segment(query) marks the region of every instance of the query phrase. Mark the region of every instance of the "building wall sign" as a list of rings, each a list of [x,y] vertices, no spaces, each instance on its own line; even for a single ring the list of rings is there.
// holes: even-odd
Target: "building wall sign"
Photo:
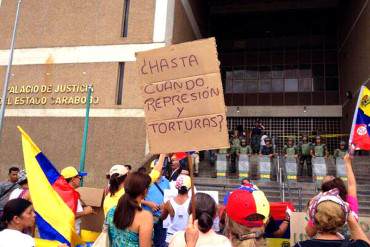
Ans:
[[[73,83],[51,84],[38,84],[34,84],[12,85],[8,87],[8,92],[7,105],[17,106],[22,105],[32,106],[47,105],[85,105],[87,100],[87,93],[88,83]],[[100,101],[100,97],[93,94],[90,100],[90,104],[98,105]],[[0,97],[0,103],[2,103],[2,99]]]

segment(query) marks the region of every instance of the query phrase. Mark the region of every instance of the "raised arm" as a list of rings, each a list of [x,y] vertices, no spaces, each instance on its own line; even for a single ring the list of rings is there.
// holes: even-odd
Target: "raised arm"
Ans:
[[[348,190],[348,195],[353,197],[357,198],[357,186],[355,176],[353,172],[352,165],[352,159],[350,155],[348,154],[347,153],[344,157],[344,160],[347,177],[348,187],[347,192]]]
[[[150,172],[149,176],[151,177],[152,183],[156,182],[160,177],[161,176],[163,167],[166,154],[160,154],[158,161],[151,172]]]
[[[153,169],[154,170],[156,170],[161,173],[162,171],[162,167],[163,169],[164,162],[166,155],[167,154],[160,154],[159,158],[157,163]]]
[[[354,240],[362,240],[369,244],[370,244],[370,242],[368,238],[357,221],[352,214],[349,214],[348,221],[347,220],[349,228],[350,229],[351,237]]]

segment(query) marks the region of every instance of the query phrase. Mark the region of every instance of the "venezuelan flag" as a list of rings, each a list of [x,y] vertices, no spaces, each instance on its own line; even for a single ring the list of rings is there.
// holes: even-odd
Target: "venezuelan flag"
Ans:
[[[36,241],[37,246],[57,246],[59,242],[72,246],[81,242],[74,229],[75,215],[79,194],[71,187],[47,158],[36,145],[24,130],[18,126],[22,136],[22,144],[25,166],[31,198],[36,215],[36,222],[40,236],[42,240]]]
[[[349,144],[353,146],[355,150],[370,150],[370,90],[366,86],[362,86],[360,94],[358,100],[355,112],[351,131]]]

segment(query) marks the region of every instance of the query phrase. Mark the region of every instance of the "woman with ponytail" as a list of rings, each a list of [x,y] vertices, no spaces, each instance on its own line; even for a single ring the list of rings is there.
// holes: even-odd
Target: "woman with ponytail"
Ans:
[[[104,214],[106,215],[107,213],[112,207],[117,205],[118,201],[125,192],[124,187],[124,182],[126,178],[128,173],[128,169],[123,165],[118,164],[113,166],[112,167],[109,172],[109,186],[108,190],[109,192],[106,196],[103,204]]]
[[[104,212],[105,216],[109,210],[113,207],[117,206],[119,200],[125,193],[124,183],[126,178],[129,173],[131,166],[127,165],[115,165],[110,169],[109,176],[110,174],[109,189],[109,193],[105,197],[103,205]],[[160,154],[158,161],[152,170],[149,175],[150,179],[150,183],[154,183],[160,178],[162,171],[164,160],[166,156],[165,154]]]
[[[214,200],[210,195],[203,193],[197,193],[195,196],[195,202],[196,206],[194,226],[199,232],[199,236],[196,242],[196,246],[231,247],[230,241],[224,236],[216,234],[212,228],[213,224],[213,221],[216,216],[216,210],[217,212],[216,204]],[[186,240],[184,230],[179,232],[175,233],[169,245],[171,247],[182,247],[189,246]],[[188,210],[190,215],[191,211],[191,204]]]
[[[27,200],[21,198],[17,198],[8,201],[4,207],[3,215],[1,219],[1,229],[5,229],[0,232],[0,247],[11,247],[15,246],[24,247],[34,247],[35,245],[34,239],[30,236],[21,232],[24,230],[34,226],[35,220],[35,214],[33,210],[32,204]]]
[[[128,247],[150,247],[152,242],[153,220],[153,215],[148,211],[142,210],[141,203],[144,199],[147,193],[151,180],[150,176],[137,172],[128,174],[124,186],[125,194],[120,198],[116,207],[112,207],[107,213],[106,222],[108,226],[108,233],[111,245],[111,247],[119,247],[123,246]]]

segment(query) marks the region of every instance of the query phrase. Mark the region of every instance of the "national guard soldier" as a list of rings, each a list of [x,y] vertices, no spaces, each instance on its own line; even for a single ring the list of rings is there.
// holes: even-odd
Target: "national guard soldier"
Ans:
[[[336,149],[334,152],[334,159],[340,158],[343,159],[344,157],[348,152],[348,150],[346,148],[346,142],[342,141],[340,143],[339,149]]]
[[[294,144],[293,138],[289,137],[286,145],[284,145],[283,152],[284,156],[286,157],[291,156],[297,158],[298,156],[298,149]]]
[[[320,136],[316,136],[315,141],[315,143],[312,149],[311,148],[311,153],[312,157],[323,157],[327,158],[329,154],[327,148],[326,144],[324,144],[321,142],[321,138]]]
[[[237,157],[238,151],[240,147],[240,141],[239,134],[238,130],[234,130],[233,137],[232,135],[231,142],[231,150],[230,154],[231,160],[231,167],[230,171],[233,173],[237,172],[236,171]]]
[[[271,138],[267,137],[266,139],[265,137],[265,145],[261,147],[260,152],[260,156],[269,156],[270,160],[270,172],[271,176],[270,179],[274,180],[276,177],[276,173],[277,173],[275,164],[274,159],[276,156],[275,149],[273,144]]]
[[[312,144],[313,143],[309,142],[308,137],[307,135],[302,135],[302,140],[298,148],[299,157],[299,161],[298,176],[301,177],[303,176],[304,166],[305,162],[306,163],[307,169],[307,175],[310,177],[312,177],[312,158],[311,154]]]
[[[275,150],[270,137],[266,137],[268,138],[265,138],[265,145],[261,147],[260,151],[260,155],[267,155],[271,157],[269,158],[274,158],[275,156]]]
[[[246,139],[242,139],[241,142],[241,144],[237,152],[238,156],[242,155],[240,154],[245,154],[249,156],[252,154],[252,150],[250,146],[251,145],[247,145]]]

